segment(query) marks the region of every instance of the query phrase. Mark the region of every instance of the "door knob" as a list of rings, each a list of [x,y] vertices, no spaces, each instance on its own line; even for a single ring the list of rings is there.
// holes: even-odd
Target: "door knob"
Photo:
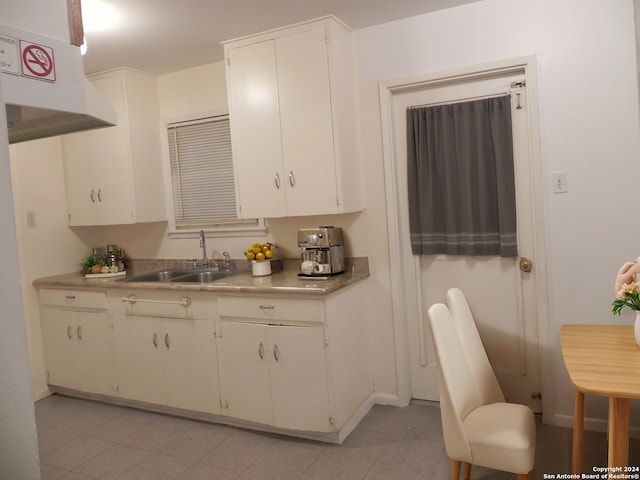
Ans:
[[[523,272],[529,272],[532,270],[533,264],[531,260],[525,257],[521,257],[519,263],[520,270]]]

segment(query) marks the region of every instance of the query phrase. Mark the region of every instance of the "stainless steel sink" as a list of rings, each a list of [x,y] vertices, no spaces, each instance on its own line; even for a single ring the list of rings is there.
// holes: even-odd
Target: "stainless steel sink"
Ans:
[[[196,283],[207,283],[239,273],[236,271],[222,271],[202,269],[192,270],[166,270],[146,273],[125,278],[123,282],[173,282]]]
[[[122,281],[127,282],[168,282],[177,277],[186,275],[192,272],[189,270],[164,270],[162,271],[150,272],[148,273],[127,277]]]
[[[238,273],[233,271],[201,271],[197,272],[192,272],[186,275],[177,277],[169,281],[173,282],[186,282],[203,283],[207,283],[215,281]]]

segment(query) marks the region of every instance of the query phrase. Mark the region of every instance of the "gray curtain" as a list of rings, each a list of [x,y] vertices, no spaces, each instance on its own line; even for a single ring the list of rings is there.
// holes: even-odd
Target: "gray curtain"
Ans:
[[[473,101],[426,107],[412,107],[407,110],[407,169],[409,200],[409,213],[412,253],[417,254],[482,255],[517,256],[516,211],[510,95]]]

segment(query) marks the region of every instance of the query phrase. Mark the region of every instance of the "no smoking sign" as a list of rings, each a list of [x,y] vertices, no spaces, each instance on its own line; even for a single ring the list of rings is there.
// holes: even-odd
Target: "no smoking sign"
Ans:
[[[24,76],[54,83],[56,79],[55,74],[54,52],[52,48],[22,40],[20,40],[21,73]]]

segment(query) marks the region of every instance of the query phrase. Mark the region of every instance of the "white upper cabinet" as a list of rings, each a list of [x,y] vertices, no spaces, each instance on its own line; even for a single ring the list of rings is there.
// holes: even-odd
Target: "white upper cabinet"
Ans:
[[[128,69],[119,69],[90,77],[91,82],[114,109],[118,118],[118,125],[64,136],[62,142],[63,148],[68,218],[69,226],[128,224],[166,220],[163,172],[161,156],[159,113],[156,77]]]
[[[356,120],[357,96],[352,32],[332,16],[321,19],[224,43],[225,50],[232,143],[238,196],[239,214],[243,218],[330,214],[363,210],[364,204]]]

